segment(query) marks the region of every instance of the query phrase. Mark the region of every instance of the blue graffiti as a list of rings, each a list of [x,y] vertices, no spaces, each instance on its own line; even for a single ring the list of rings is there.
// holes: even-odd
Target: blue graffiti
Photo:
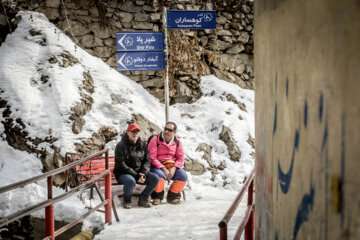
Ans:
[[[286,97],[288,97],[289,84],[289,80],[287,76],[286,81]]]
[[[307,100],[305,100],[304,109],[304,123],[305,129],[307,127],[308,115],[308,105]]]
[[[274,119],[273,130],[273,138],[274,136],[276,131],[277,125],[277,104],[275,101]]]
[[[314,202],[315,190],[311,183],[310,190],[310,194],[305,194],[302,199],[301,203],[298,209],[295,224],[293,234],[293,240],[296,240],[298,232],[301,226],[304,222],[308,220],[308,216],[310,212],[311,210],[312,212]]]
[[[323,95],[321,92],[319,102],[319,118],[320,122],[322,121],[323,113]]]
[[[292,155],[290,168],[288,172],[286,173],[283,172],[280,165],[280,161],[278,158],[278,177],[280,185],[282,192],[286,194],[288,192],[291,181],[292,175],[293,167],[295,156],[295,151],[298,150],[299,144],[299,136],[300,138],[299,132],[297,129],[295,132],[295,136],[293,150]]]
[[[325,148],[327,142],[328,136],[328,120],[326,117],[325,127],[323,135],[322,145],[322,149],[321,151],[323,152]]]

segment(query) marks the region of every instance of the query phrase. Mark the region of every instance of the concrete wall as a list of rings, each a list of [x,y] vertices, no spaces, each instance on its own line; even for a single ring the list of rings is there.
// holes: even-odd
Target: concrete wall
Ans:
[[[255,0],[255,54],[254,58],[255,74],[256,120],[256,216],[255,221],[256,239],[360,239],[360,83],[360,1],[319,0],[315,1],[275,0],[271,1]]]

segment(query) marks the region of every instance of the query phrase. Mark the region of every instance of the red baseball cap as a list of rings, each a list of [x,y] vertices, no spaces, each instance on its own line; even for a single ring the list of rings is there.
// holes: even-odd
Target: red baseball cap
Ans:
[[[127,131],[136,131],[136,130],[140,131],[140,128],[138,124],[136,123],[132,123],[128,126]]]

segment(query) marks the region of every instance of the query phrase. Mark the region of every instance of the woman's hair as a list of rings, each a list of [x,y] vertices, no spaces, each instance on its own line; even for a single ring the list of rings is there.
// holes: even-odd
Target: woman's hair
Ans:
[[[165,124],[167,125],[168,124],[172,124],[174,127],[175,132],[177,129],[177,125],[173,122],[170,121]]]

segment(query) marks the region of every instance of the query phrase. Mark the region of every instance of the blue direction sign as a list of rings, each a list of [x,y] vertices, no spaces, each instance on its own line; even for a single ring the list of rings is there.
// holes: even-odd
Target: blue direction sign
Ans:
[[[216,10],[167,10],[167,27],[174,29],[216,29]]]
[[[136,70],[160,70],[164,68],[165,66],[165,53],[163,52],[117,52],[117,69],[121,71]]]
[[[165,46],[164,41],[164,34],[160,32],[120,32],[116,34],[117,50],[118,51],[160,51],[164,50]]]

